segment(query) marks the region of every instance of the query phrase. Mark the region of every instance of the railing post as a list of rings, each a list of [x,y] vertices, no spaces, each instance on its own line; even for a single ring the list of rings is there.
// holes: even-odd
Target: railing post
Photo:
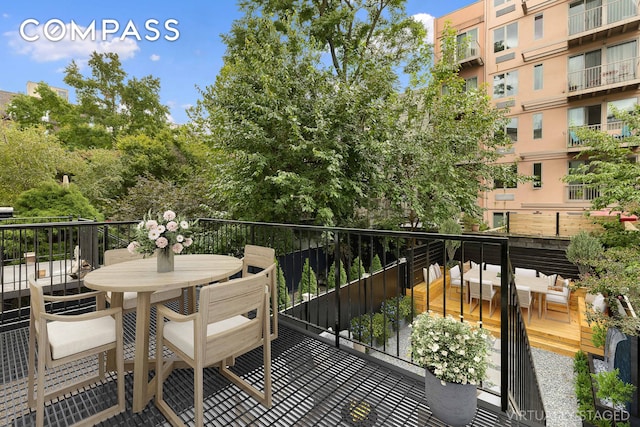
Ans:
[[[556,229],[555,233],[556,237],[560,236],[560,212],[556,212]]]
[[[341,261],[340,256],[340,236],[337,230],[334,234],[334,250],[335,280],[334,286],[335,304],[334,326],[335,336],[335,347],[339,347],[340,332],[341,308],[340,297],[341,289],[340,276],[341,278],[340,269],[340,265]],[[348,332],[351,329],[347,328]]]
[[[508,241],[504,241],[500,243],[501,261],[501,323],[500,327],[501,331],[501,344],[500,383],[501,391],[500,395],[501,399],[501,410],[507,412],[509,401],[508,397],[510,392],[509,387],[509,324],[509,280],[510,274]]]

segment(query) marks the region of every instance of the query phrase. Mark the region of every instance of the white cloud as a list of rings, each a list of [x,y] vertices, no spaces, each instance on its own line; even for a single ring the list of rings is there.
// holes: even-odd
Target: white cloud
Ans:
[[[182,104],[181,107],[182,108],[186,110],[187,110],[193,107],[193,104],[188,103],[186,104]]]
[[[424,25],[427,30],[427,41],[432,44],[434,41],[434,19],[435,19],[432,15],[425,13],[420,13],[412,16],[416,21],[420,22]]]
[[[18,31],[3,32],[4,37],[8,38],[8,44],[16,53],[29,56],[37,62],[49,62],[61,60],[88,58],[92,52],[104,53],[108,52],[117,53],[122,60],[134,57],[136,52],[140,49],[135,39],[127,38],[123,40],[109,36],[106,40],[102,40],[101,30],[95,30],[95,37],[86,37],[84,41],[77,35],[73,41],[71,36],[70,24],[65,24],[66,29],[64,37],[58,41],[52,41],[43,35],[43,25],[33,25],[25,27],[25,33],[30,37],[40,36],[37,40],[29,42],[23,39]],[[63,28],[59,27],[56,34],[60,34]],[[80,27],[82,31],[86,31],[85,27]]]
[[[5,19],[10,17],[11,16],[7,13],[3,13],[2,15],[3,19],[4,17]]]
[[[154,54],[153,53],[150,57],[151,61],[159,61],[160,59],[160,55]]]

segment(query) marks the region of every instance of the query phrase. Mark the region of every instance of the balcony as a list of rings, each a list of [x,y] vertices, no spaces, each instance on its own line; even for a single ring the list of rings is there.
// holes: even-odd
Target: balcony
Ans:
[[[461,68],[469,68],[477,66],[480,66],[484,64],[483,59],[481,55],[481,49],[479,44],[477,41],[473,41],[464,49],[458,49],[458,62]]]
[[[376,409],[380,425],[439,425],[422,399],[424,383],[401,343],[400,328],[395,330],[380,343],[352,338],[350,322],[353,317],[378,313],[383,301],[400,296],[414,297],[413,287],[423,282],[422,268],[436,262],[446,264],[444,241],[457,240],[460,244],[455,260],[498,263],[506,270],[510,264],[507,238],[472,235],[450,236],[427,233],[316,227],[201,219],[199,236],[190,249],[196,253],[216,253],[240,256],[246,243],[275,247],[287,291],[281,293],[279,317],[283,326],[273,348],[274,407],[267,411],[237,390],[213,370],[206,375],[205,417],[214,425],[340,425],[342,408],[352,399],[364,399]],[[100,268],[105,249],[125,247],[138,221],[101,223],[89,221],[70,221],[58,223],[0,225],[3,253],[0,259],[0,291],[4,298],[0,316],[0,342],[3,346],[2,368],[4,373],[0,394],[5,405],[1,406],[7,425],[32,425],[33,415],[26,406],[26,357],[28,350],[29,289],[26,283],[27,274],[43,274],[51,293],[74,293],[82,290],[83,282],[70,268],[75,253],[91,268]],[[484,397],[473,425],[541,425],[546,416],[533,364],[527,329],[518,304],[517,294],[508,274],[503,274],[500,285],[500,308],[491,319],[488,310],[459,313],[463,300],[447,302],[442,297],[446,281],[437,302],[426,308],[485,324],[496,334],[496,360],[500,360],[490,384],[483,384],[480,389]],[[90,390],[52,403],[46,408],[48,420],[66,426],[77,413],[100,405],[110,392],[114,380],[109,376],[105,382]],[[161,425],[165,422],[152,401],[139,413],[132,413],[131,407],[104,425]],[[193,416],[190,373],[178,371],[172,378],[176,405],[183,407],[182,417],[188,422]],[[345,283],[328,283],[330,266],[339,270],[344,258],[362,260],[365,271],[354,271],[346,263],[347,279]],[[318,286],[303,300],[297,291],[307,259],[318,276]],[[76,306],[49,306],[52,312],[78,312],[92,309],[80,302]],[[125,340],[125,353],[133,351],[133,323],[130,318]],[[239,374],[252,377],[253,368],[261,363],[256,355],[248,355],[252,368]],[[78,372],[62,370],[54,375],[78,375],[85,367],[78,366]],[[381,270],[371,271],[375,254],[380,258]],[[131,402],[131,375],[127,375],[127,400]],[[508,415],[516,401],[518,416]],[[558,270],[554,259],[547,269]],[[354,351],[357,346],[364,346],[366,353]],[[551,328],[542,326],[547,337]],[[379,359],[393,362],[394,368]],[[152,344],[149,357],[156,352]],[[248,364],[238,363],[239,370]]]
[[[573,126],[568,128],[567,135],[567,151],[568,153],[583,151],[589,147],[589,140],[581,139],[578,135],[579,131],[583,129],[587,129],[591,131],[603,131],[619,141],[621,146],[625,147],[632,146],[637,146],[640,142],[636,138],[632,138],[634,134],[628,125],[621,121],[611,121],[604,126],[601,124],[596,124],[581,126]]]
[[[566,186],[566,200],[573,202],[589,202],[598,197],[599,197],[600,193],[599,189],[593,187],[586,184],[571,184]]]
[[[640,25],[640,16],[638,12],[638,6],[635,1],[629,0],[615,0],[601,6],[587,10],[581,13],[573,14],[569,17],[568,28],[569,33],[568,42],[569,48],[600,40],[624,33],[637,31]]]
[[[634,57],[611,63],[595,66],[568,73],[568,95],[567,97],[569,101],[582,99],[587,96],[595,96],[637,89],[640,84],[640,75],[638,71],[638,58]]]

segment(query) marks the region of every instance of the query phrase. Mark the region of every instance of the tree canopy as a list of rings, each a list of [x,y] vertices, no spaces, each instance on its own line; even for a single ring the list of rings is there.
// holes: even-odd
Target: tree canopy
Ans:
[[[413,223],[436,224],[462,211],[478,212],[477,197],[498,172],[496,147],[508,145],[504,130],[504,111],[495,110],[484,89],[465,91],[454,60],[455,34],[450,30],[446,37],[447,55],[429,72],[431,57],[424,27],[404,13],[404,1],[371,2],[361,1],[316,2],[309,0],[283,1],[263,0],[241,3],[244,15],[223,38],[227,46],[223,67],[214,84],[202,90],[202,98],[190,114],[201,135],[228,160],[221,168],[220,184],[232,216],[245,219],[286,222],[308,222],[326,225],[358,225],[363,211],[369,214],[384,206],[384,216],[392,215],[395,226],[409,220]],[[400,94],[401,77],[410,87]]]

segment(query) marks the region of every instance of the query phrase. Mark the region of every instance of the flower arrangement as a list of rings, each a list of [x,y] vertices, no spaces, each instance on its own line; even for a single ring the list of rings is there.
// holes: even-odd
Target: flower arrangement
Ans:
[[[154,253],[156,249],[169,249],[176,254],[180,254],[185,248],[190,246],[194,242],[190,236],[190,225],[188,221],[179,219],[174,211],[168,210],[162,214],[152,215],[151,210],[136,227],[136,239],[129,244],[127,248],[132,253],[138,252],[139,253],[150,254]]]
[[[430,371],[439,379],[444,382],[463,384],[478,384],[486,378],[489,363],[490,341],[490,334],[487,330],[475,327],[468,323],[456,320],[451,316],[444,317],[436,315],[429,311],[418,315],[411,325],[411,355],[416,362]]]

